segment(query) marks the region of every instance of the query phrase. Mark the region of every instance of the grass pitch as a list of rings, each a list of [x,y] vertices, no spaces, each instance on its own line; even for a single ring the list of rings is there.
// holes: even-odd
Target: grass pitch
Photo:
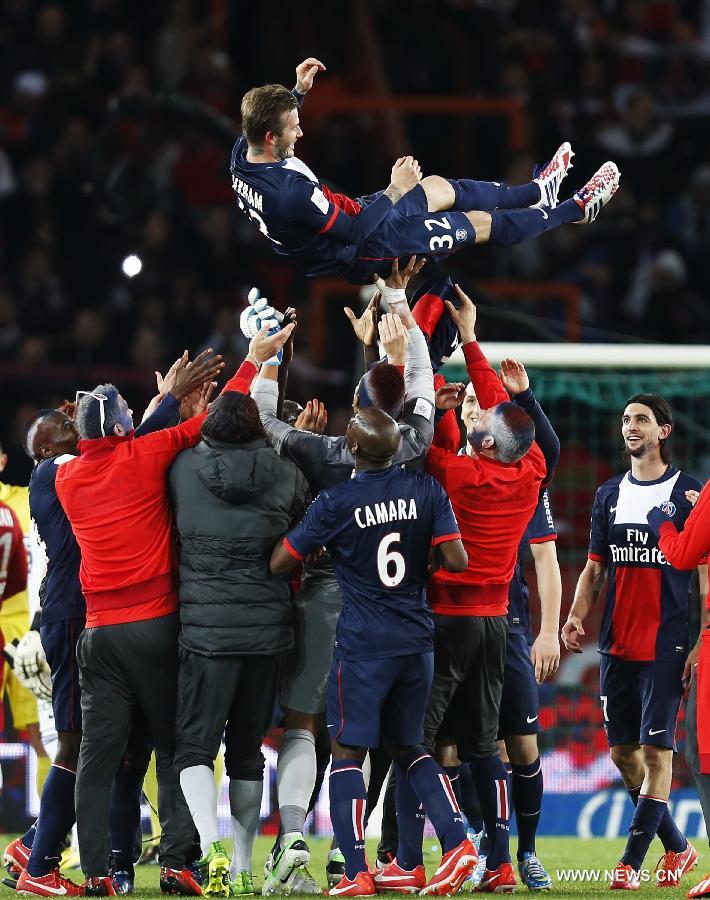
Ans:
[[[624,845],[623,839],[582,839],[571,837],[558,838],[539,838],[537,845],[538,855],[553,879],[554,887],[548,894],[562,896],[609,896],[605,870],[611,870],[620,858]],[[693,841],[699,853],[698,867],[684,877],[681,886],[660,889],[653,882],[653,870],[662,853],[661,843],[656,840],[651,846],[645,864],[649,880],[641,884],[640,895],[661,898],[684,897],[688,889],[699,881],[710,868],[710,852],[705,842]],[[159,870],[156,865],[136,867],[136,898],[157,898],[161,896],[158,885]],[[312,838],[308,840],[312,856],[310,873],[326,889],[325,867],[330,840]],[[273,843],[272,837],[258,837],[254,853],[255,882],[259,890],[263,882],[262,865]],[[441,857],[437,841],[429,838],[424,845],[425,863],[428,873],[432,873]],[[64,874],[78,882],[83,880],[80,870],[65,870]],[[376,841],[368,841],[368,859],[375,860]],[[0,884],[0,895],[11,896],[14,892]],[[14,836],[0,836],[3,848]],[[525,895],[529,893],[524,886],[519,885],[516,893]],[[515,837],[511,841],[511,850],[515,851]]]

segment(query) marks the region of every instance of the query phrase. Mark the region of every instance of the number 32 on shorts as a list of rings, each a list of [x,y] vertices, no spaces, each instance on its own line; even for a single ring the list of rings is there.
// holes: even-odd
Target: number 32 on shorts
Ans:
[[[433,235],[430,240],[429,245],[432,251],[450,250],[453,246],[454,240],[450,234],[444,234],[442,235]],[[431,218],[425,220],[424,224],[428,231],[432,231],[436,227],[451,231],[451,225],[447,217],[443,216],[441,219]]]

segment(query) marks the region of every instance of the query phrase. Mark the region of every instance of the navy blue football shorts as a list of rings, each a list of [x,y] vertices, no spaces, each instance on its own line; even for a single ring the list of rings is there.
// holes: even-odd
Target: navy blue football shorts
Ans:
[[[77,641],[85,626],[84,617],[62,620],[41,626],[40,631],[41,642],[51,671],[52,685],[52,705],[54,716],[54,726],[57,732],[73,732],[82,730],[81,700],[76,652]]]
[[[433,652],[374,659],[334,659],[329,679],[326,714],[329,736],[344,746],[378,748],[382,738],[389,739],[404,748],[422,743],[424,719],[433,675],[434,657]]]
[[[390,274],[392,259],[414,255],[441,260],[462,249],[475,243],[475,230],[463,212],[448,210],[440,212],[428,212],[427,199],[423,188],[418,185],[403,196],[381,223],[365,240],[353,264],[345,273],[350,282],[362,284],[371,283],[373,273],[377,273],[384,278]],[[379,193],[358,200],[364,204],[377,198]]]
[[[625,660],[610,654],[601,654],[600,679],[600,696],[604,725],[610,747],[621,744],[646,744],[666,748],[675,748],[675,725],[683,693],[682,676],[685,660],[685,654],[679,654],[677,659],[640,662]]]
[[[507,644],[503,688],[499,717],[498,739],[514,735],[536,734],[540,731],[539,722],[539,700],[538,687],[530,654],[530,647],[525,634],[509,632]]]

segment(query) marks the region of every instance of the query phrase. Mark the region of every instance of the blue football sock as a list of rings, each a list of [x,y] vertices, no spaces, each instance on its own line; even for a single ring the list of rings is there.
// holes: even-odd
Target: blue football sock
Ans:
[[[635,812],[629,829],[629,833],[624,854],[621,861],[639,871],[642,865],[651,842],[655,836],[664,813],[667,809],[667,802],[640,794],[638,800]]]
[[[463,817],[457,803],[455,795],[446,774],[434,759],[421,747],[413,747],[399,761],[400,770],[405,773],[411,787],[421,803],[435,830],[444,854],[450,851],[466,839]]]
[[[487,869],[494,870],[504,862],[510,861],[509,848],[509,817],[510,813],[509,796],[509,781],[505,766],[499,756],[494,756],[477,758],[471,762],[471,771],[481,807],[486,832],[489,842],[486,865]]]
[[[535,853],[535,843],[536,833],[540,818],[543,793],[543,776],[539,756],[534,762],[528,765],[513,765],[511,783],[512,802],[515,812],[518,834],[518,843],[517,856],[520,860],[525,852]]]
[[[453,188],[455,195],[453,210],[466,212],[473,211],[491,211],[497,209],[517,209],[529,207],[539,202],[541,198],[539,186],[533,182],[520,186],[510,186],[502,183],[479,181],[468,179],[448,179]]]
[[[461,801],[460,805],[468,823],[469,827],[479,834],[483,829],[483,821],[477,795],[475,789],[473,782],[469,763],[461,763],[459,767],[459,781],[461,797]]]
[[[28,873],[33,877],[40,877],[46,875],[60,864],[60,847],[75,822],[74,793],[77,773],[54,764],[50,768],[42,793],[37,828],[27,869]]]
[[[460,773],[460,768],[459,764],[454,766],[444,766],[443,769],[448,778],[455,795],[457,804],[461,810],[461,796]]]
[[[536,238],[548,230],[570,223],[581,220],[583,213],[581,207],[572,199],[568,199],[553,209],[520,209],[505,211],[493,211],[489,243],[500,246],[512,245]]]
[[[666,851],[679,852],[683,852],[687,846],[687,839],[678,828],[673,818],[667,805],[657,831],[657,835],[661,841]],[[640,793],[641,786],[627,790],[631,799],[636,807]]]
[[[394,772],[395,784],[395,802],[398,842],[396,856],[398,864],[404,869],[410,871],[423,863],[422,847],[424,826],[426,816],[422,805],[409,782],[404,771],[396,767]]]
[[[30,826],[30,827],[27,831],[22,837],[22,843],[26,848],[31,849],[35,838],[37,825],[37,820]]]
[[[330,813],[335,837],[339,848],[345,857],[346,875],[351,881],[358,873],[368,869],[365,856],[365,826],[366,790],[361,765],[353,760],[333,760],[331,765],[330,782]]]
[[[129,863],[133,863],[135,836],[141,821],[140,803],[142,787],[145,771],[142,767],[123,764],[115,777],[109,814],[110,851]]]

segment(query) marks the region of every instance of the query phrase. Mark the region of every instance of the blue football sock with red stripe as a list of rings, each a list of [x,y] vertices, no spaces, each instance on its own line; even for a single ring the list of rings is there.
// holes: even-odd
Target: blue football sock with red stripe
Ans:
[[[536,238],[548,230],[580,220],[583,215],[582,208],[572,199],[568,199],[552,209],[520,209],[505,211],[492,211],[491,216],[491,227],[489,243],[499,246],[512,245]]]
[[[75,822],[74,794],[76,781],[76,773],[53,763],[51,767],[43,788],[37,828],[27,869],[29,876],[40,877],[47,874],[59,865],[60,855],[60,847]]]
[[[471,761],[471,773],[481,807],[485,828],[489,843],[486,865],[487,869],[494,870],[502,863],[510,861],[509,848],[509,780],[506,768],[498,754],[494,756],[477,758]]]
[[[346,876],[352,880],[358,873],[368,869],[365,856],[365,831],[366,789],[361,765],[354,760],[333,760],[331,765],[330,782],[330,813],[335,837],[338,845],[345,858]]]
[[[678,853],[684,851],[687,846],[687,839],[678,828],[666,803],[665,809],[660,823],[658,827],[657,834],[663,845],[665,851],[670,851]],[[635,806],[638,804],[641,786],[627,789],[630,797]]]
[[[667,801],[640,794],[629,830],[625,851],[622,857],[622,862],[629,865],[637,871],[641,868],[651,842],[656,835],[662,818],[667,809]]]
[[[396,855],[398,865],[409,872],[423,863],[422,847],[424,826],[426,817],[424,808],[409,782],[404,771],[398,768],[394,771],[395,783],[395,804],[398,841]]]
[[[533,182],[520,186],[510,186],[502,183],[479,181],[468,179],[448,179],[454,191],[455,199],[452,209],[465,212],[474,211],[491,211],[497,209],[517,209],[529,207],[539,202],[541,198],[539,185]]]
[[[452,788],[453,788],[457,804],[461,809],[461,790],[459,774],[460,768],[459,764],[454,766],[444,766],[443,769],[448,778]]]
[[[431,756],[421,747],[413,747],[399,761],[400,770],[405,773],[410,785],[423,807],[435,830],[444,854],[450,851],[467,838],[461,813],[452,787],[446,774]]]
[[[515,812],[518,834],[518,845],[517,856],[520,860],[525,852],[535,852],[535,843],[536,833],[540,818],[543,793],[543,778],[539,756],[534,762],[528,765],[512,765],[511,791],[513,805]]]

